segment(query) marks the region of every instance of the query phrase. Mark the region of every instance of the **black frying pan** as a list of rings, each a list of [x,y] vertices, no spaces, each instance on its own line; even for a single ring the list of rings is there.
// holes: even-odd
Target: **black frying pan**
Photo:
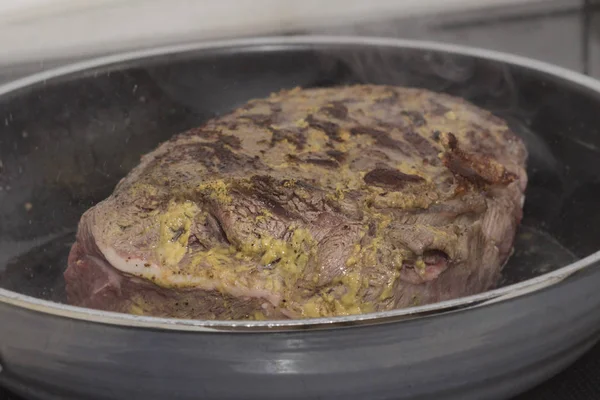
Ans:
[[[446,45],[383,39],[298,37],[261,39],[182,46],[131,53],[61,68],[0,87],[0,369],[0,382],[32,398],[49,399],[163,399],[167,398],[264,399],[496,399],[518,393],[557,372],[595,343],[600,327],[600,272],[597,268],[600,216],[596,210],[600,187],[600,83],[575,73],[519,57]],[[512,257],[497,288],[479,295],[421,307],[368,315],[296,321],[189,321],[143,317],[89,310],[66,305],[62,275],[79,217],[90,206],[109,195],[117,181],[139,162],[139,157],[173,135],[250,100],[292,86],[327,86],[352,83],[377,83],[423,87],[460,96],[506,119],[527,143],[530,154],[525,216]]]

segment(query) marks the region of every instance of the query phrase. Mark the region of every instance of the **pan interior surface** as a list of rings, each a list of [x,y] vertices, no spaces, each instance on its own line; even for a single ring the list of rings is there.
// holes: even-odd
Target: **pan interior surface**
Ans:
[[[272,40],[270,45],[248,43],[157,54],[70,73],[20,88],[0,98],[0,114],[3,124],[0,139],[0,288],[36,298],[59,303],[66,303],[63,274],[81,213],[110,194],[116,183],[139,162],[140,157],[171,136],[239,106],[251,98],[262,97],[280,89],[296,87],[321,87],[359,83],[384,84],[419,87],[459,96],[505,119],[526,142],[529,150],[528,172],[529,178],[523,221],[515,241],[515,252],[504,269],[499,288],[525,281],[559,269],[596,252],[600,221],[596,200],[600,187],[600,112],[600,96],[596,91],[553,74],[523,66],[438,48],[360,42],[337,43],[335,39],[314,43],[308,39],[286,44],[285,40]]]

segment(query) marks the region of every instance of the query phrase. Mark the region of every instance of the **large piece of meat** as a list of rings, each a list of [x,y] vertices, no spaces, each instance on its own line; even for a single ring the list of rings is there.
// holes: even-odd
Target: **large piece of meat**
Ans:
[[[345,87],[283,91],[266,99],[254,100],[236,111],[173,138],[142,158],[141,164],[119,183],[112,195],[83,214],[65,275],[69,302],[77,306],[155,316],[209,319],[263,319],[316,317],[355,314],[425,304],[477,293],[492,287],[511,252],[513,239],[521,217],[527,177],[524,169],[527,155],[524,145],[502,120],[460,99],[424,90],[385,86],[360,85]]]

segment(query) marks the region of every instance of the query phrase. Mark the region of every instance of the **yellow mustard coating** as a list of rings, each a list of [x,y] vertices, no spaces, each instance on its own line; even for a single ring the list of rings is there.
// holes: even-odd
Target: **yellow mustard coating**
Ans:
[[[171,200],[166,211],[159,215],[160,227],[160,235],[159,244],[156,250],[158,254],[158,258],[162,265],[173,266],[177,265],[183,258],[187,251],[187,246],[190,235],[190,231],[192,220],[199,211],[195,203],[188,201],[181,203],[177,203]]]
[[[221,179],[216,180],[201,184],[197,188],[198,192],[206,194],[212,199],[222,204],[231,204],[232,200],[231,196],[229,194],[229,188],[227,183]]]

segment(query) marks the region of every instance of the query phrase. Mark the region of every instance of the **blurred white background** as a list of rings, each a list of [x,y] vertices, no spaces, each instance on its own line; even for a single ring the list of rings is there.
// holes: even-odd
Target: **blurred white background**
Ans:
[[[0,47],[2,51],[1,64],[11,64],[34,60],[69,57],[178,42],[202,40],[246,35],[269,34],[294,30],[323,29],[350,23],[376,21],[385,18],[408,18],[466,12],[476,10],[509,8],[516,5],[549,3],[553,0],[301,0],[46,0],[2,0],[0,4]]]
[[[297,33],[355,34],[399,37],[451,42],[521,54],[581,71],[596,68],[584,65],[589,54],[582,36],[585,19],[580,11],[586,0],[279,0],[0,0],[0,79],[4,80],[67,62],[122,51],[178,43],[244,36]]]

